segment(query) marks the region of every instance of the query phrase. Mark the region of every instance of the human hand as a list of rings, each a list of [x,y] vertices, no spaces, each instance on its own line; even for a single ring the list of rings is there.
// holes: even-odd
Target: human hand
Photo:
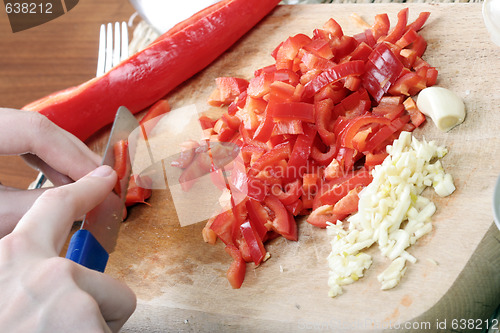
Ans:
[[[0,155],[21,154],[29,164],[44,173],[55,186],[67,184],[80,178],[96,168],[100,163],[101,158],[74,136],[58,127],[43,116],[35,112],[0,108]],[[15,225],[38,197],[44,190],[21,191],[0,186],[0,238],[12,231]]]
[[[47,190],[40,196],[22,218],[12,232],[0,240],[0,309],[0,326],[4,332],[117,332],[135,310],[136,298],[132,291],[125,285],[105,274],[90,270],[58,255],[61,251],[70,231],[73,221],[103,201],[113,188],[117,179],[116,173],[109,166],[102,166],[74,183]]]

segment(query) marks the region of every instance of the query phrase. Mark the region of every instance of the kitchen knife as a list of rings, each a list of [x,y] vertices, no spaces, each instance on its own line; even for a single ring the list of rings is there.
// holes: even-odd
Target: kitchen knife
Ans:
[[[120,185],[121,193],[111,192],[102,203],[86,214],[81,227],[71,238],[66,255],[67,258],[93,270],[104,272],[109,256],[115,247],[120,225],[123,219],[124,205],[126,195],[131,172],[130,156],[132,156],[131,151],[134,147],[129,146],[126,161],[126,169],[125,176],[120,180]],[[133,131],[140,126],[138,122],[128,109],[122,106],[117,111],[101,165],[108,165],[113,167],[115,159],[114,152],[114,148],[115,144],[122,140],[127,140],[129,144],[136,141],[129,138],[132,133],[138,133],[141,131]]]

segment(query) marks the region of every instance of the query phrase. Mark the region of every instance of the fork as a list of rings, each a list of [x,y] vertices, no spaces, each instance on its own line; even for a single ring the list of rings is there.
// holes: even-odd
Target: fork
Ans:
[[[107,72],[123,60],[128,58],[128,50],[129,46],[128,35],[128,31],[126,22],[115,22],[113,30],[113,23],[102,24],[100,28],[100,33],[98,57],[96,76],[100,76]]]
[[[129,51],[128,30],[126,22],[115,22],[113,30],[113,23],[101,24],[100,31],[98,58],[96,76],[101,76],[119,63],[128,57]],[[29,188],[41,188],[47,180],[46,176],[40,172],[35,180]]]

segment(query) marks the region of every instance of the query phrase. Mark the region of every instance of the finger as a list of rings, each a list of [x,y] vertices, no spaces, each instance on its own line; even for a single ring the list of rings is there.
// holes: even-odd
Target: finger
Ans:
[[[53,185],[58,186],[65,185],[73,182],[73,180],[67,176],[59,172],[38,157],[38,156],[31,154],[25,154],[21,157],[33,168],[39,171],[44,174],[47,178]]]
[[[41,189],[25,191],[0,186],[0,238],[1,238],[10,233],[14,228],[18,222],[33,204],[38,197],[48,189]]]
[[[113,188],[117,179],[116,173],[110,166],[101,166],[88,175],[74,183],[51,189],[44,192],[35,202],[30,210],[21,219],[12,233],[20,232],[31,238],[38,246],[46,247],[47,251],[52,251],[54,256],[59,254],[70,231],[73,221],[83,214],[86,213],[103,201]]]
[[[75,280],[81,289],[85,291],[95,299],[99,306],[102,316],[110,328],[114,332],[118,332],[134,311],[136,307],[136,297],[133,291],[123,283],[112,278],[108,275],[79,266],[78,272],[75,276]]]
[[[98,166],[100,162],[100,157],[89,149],[86,145],[71,134],[57,126],[44,116],[36,112],[7,109],[0,109],[0,142],[2,142],[0,149],[0,154],[16,154],[31,153],[35,154],[59,172],[75,180],[80,178]]]

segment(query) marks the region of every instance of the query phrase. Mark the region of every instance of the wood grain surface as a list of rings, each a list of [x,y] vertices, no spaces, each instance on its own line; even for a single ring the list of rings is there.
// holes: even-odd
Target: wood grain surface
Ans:
[[[491,201],[493,185],[500,171],[497,154],[500,139],[498,135],[499,76],[500,68],[499,49],[491,43],[481,22],[481,6],[472,4],[456,5],[410,5],[410,17],[415,18],[420,11],[431,11],[431,16],[422,33],[429,43],[425,59],[440,71],[439,85],[451,89],[464,99],[468,112],[467,119],[464,124],[448,133],[441,133],[430,122],[414,134],[448,147],[450,152],[443,161],[444,166],[454,177],[457,189],[450,198],[438,198],[430,191],[426,193],[435,201],[438,209],[434,217],[434,230],[408,251],[420,260],[409,267],[400,285],[392,290],[380,291],[376,276],[389,264],[373,248],[368,252],[374,256],[374,263],[361,280],[345,288],[345,294],[332,300],[327,295],[329,240],[325,232],[300,221],[298,243],[277,239],[267,246],[272,258],[259,267],[248,266],[246,279],[241,290],[231,290],[224,274],[231,261],[220,244],[212,246],[203,243],[201,233],[203,223],[180,228],[169,191],[155,191],[149,207],[136,207],[123,227],[117,250],[111,257],[108,273],[127,282],[138,293],[139,303],[137,311],[125,327],[124,331],[282,331],[362,329],[383,330],[394,324],[413,321],[416,326],[430,324],[429,329],[437,330],[437,323],[446,320],[448,330],[452,329],[452,321],[472,318],[487,319],[497,305],[500,294],[499,263],[500,246],[499,233],[492,225]],[[270,51],[288,36],[301,32],[309,34],[331,17],[337,20],[348,35],[361,31],[350,17],[350,13],[357,13],[371,23],[376,13],[388,12],[393,22],[402,5],[374,5],[312,5],[279,7],[219,60],[168,96],[174,108],[194,103],[200,110],[208,110],[206,102],[216,76],[236,76],[250,78],[254,70],[271,63]]]
[[[439,85],[453,90],[464,99],[468,113],[465,123],[446,134],[439,132],[430,121],[414,135],[448,146],[450,152],[442,161],[445,169],[454,176],[457,190],[450,198],[438,199],[429,191],[438,208],[433,220],[434,230],[408,251],[420,260],[409,267],[400,285],[390,291],[380,291],[376,276],[389,264],[372,249],[375,261],[362,280],[345,288],[345,294],[333,299],[327,297],[329,239],[324,231],[299,221],[299,242],[277,239],[267,246],[272,257],[258,268],[249,263],[245,281],[241,290],[232,290],[224,275],[231,262],[220,243],[214,246],[203,243],[201,232],[203,223],[180,228],[169,190],[155,190],[148,206],[134,207],[122,227],[116,251],[111,255],[107,273],[127,283],[138,295],[138,309],[123,328],[123,332],[210,332],[359,331],[366,329],[381,331],[396,323],[412,322],[418,326],[429,322],[431,331],[438,331],[437,323],[446,321],[446,331],[451,331],[453,320],[478,319],[484,322],[498,305],[500,297],[500,233],[494,228],[491,210],[493,185],[500,172],[499,149],[500,62],[498,55],[500,49],[490,42],[482,22],[480,4],[410,4],[410,19],[415,18],[421,10],[433,13],[422,33],[429,43],[425,59],[439,70]],[[5,14],[1,12],[0,101],[3,106],[18,107],[51,92],[83,82],[95,74],[98,24],[111,20],[126,19],[133,11],[126,1],[82,0],[70,13],[37,28],[12,35],[8,27]],[[194,104],[201,110],[208,109],[206,101],[218,76],[236,76],[250,78],[254,70],[271,63],[270,51],[281,41],[298,32],[309,34],[331,17],[337,20],[348,35],[362,31],[349,16],[355,12],[371,24],[376,13],[388,12],[393,23],[402,4],[323,5],[280,6],[212,65],[167,96],[174,108]],[[105,130],[87,143],[97,151],[106,135]]]

